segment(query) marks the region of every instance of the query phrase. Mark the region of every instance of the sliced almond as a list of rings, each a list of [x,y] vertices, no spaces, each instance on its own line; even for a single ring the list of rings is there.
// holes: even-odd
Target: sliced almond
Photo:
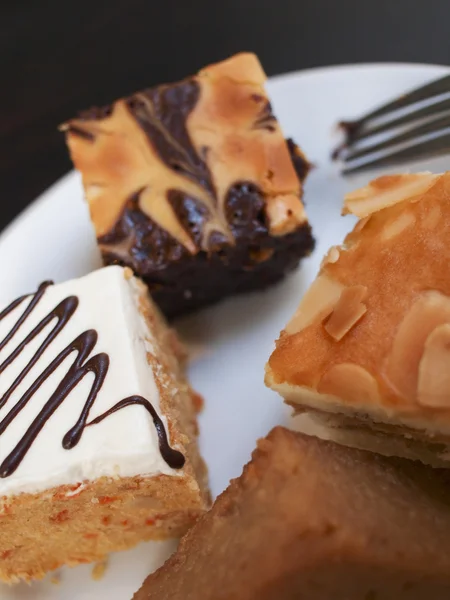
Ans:
[[[335,396],[353,405],[363,406],[372,405],[378,406],[380,402],[378,387],[376,380],[367,370],[360,366],[352,363],[342,363],[332,367],[323,375],[318,388],[319,393]]]
[[[431,207],[428,213],[424,219],[424,226],[429,229],[433,229],[437,226],[439,222],[442,217],[442,213],[441,209],[438,205],[434,205],[436,206]]]
[[[351,213],[361,218],[366,217],[385,208],[406,200],[408,200],[423,194],[428,191],[431,187],[441,176],[428,172],[423,173],[391,175],[381,177],[370,182],[369,185],[346,195],[343,208],[343,214]]]
[[[321,264],[321,268],[323,268],[326,264],[330,263],[332,264],[336,263],[339,259],[340,255],[340,250],[338,246],[332,246],[329,250],[328,252],[323,259]]]
[[[418,402],[423,406],[439,408],[450,408],[450,324],[445,324],[437,327],[428,337],[425,343],[425,349],[419,367],[419,371],[417,395]]]
[[[285,331],[289,334],[294,334],[299,332],[317,320],[322,320],[330,314],[338,301],[344,288],[343,284],[323,273],[318,276],[304,296],[293,317],[287,325]]]
[[[395,237],[404,231],[415,223],[416,219],[412,212],[402,212],[397,218],[388,222],[383,228],[381,236],[384,241],[386,241]]]
[[[437,291],[428,291],[421,295],[412,306],[399,326],[390,353],[387,357],[384,368],[384,376],[388,385],[398,394],[402,397],[410,400],[416,397],[419,366],[428,336],[439,326],[450,323],[450,298]]]
[[[341,340],[362,317],[366,313],[367,307],[361,302],[367,296],[367,288],[361,285],[357,285],[344,289],[330,316],[324,324],[324,327],[328,334],[337,341]]]

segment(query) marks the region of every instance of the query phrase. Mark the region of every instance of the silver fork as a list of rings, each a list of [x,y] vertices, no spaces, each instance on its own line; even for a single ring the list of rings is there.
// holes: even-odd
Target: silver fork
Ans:
[[[450,74],[414,90],[374,110],[357,120],[340,122],[339,125],[345,135],[345,141],[333,153],[333,158],[342,162],[344,175],[378,167],[390,166],[422,158],[426,158],[450,152]]]

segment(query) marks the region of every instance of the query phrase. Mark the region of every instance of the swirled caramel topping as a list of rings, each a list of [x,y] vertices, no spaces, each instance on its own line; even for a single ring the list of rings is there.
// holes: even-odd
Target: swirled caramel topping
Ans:
[[[295,315],[282,334],[267,366],[267,382],[291,402],[308,403],[322,409],[338,411],[348,405],[378,418],[410,418],[433,431],[450,431],[450,202],[450,172],[440,175],[424,174],[383,177],[347,197],[346,209],[360,216],[361,220],[339,248],[331,249],[316,280],[304,297]]]
[[[216,237],[232,245],[234,240],[226,215],[226,203],[229,190],[238,183],[247,182],[258,187],[265,200],[267,221],[272,235],[286,235],[307,221],[301,200],[302,188],[292,162],[290,151],[272,111],[264,89],[265,75],[257,58],[251,54],[240,54],[224,62],[205,68],[197,75],[177,84],[150,89],[118,101],[106,110],[88,113],[63,125],[74,165],[80,170],[96,233],[99,238],[110,234],[128,202],[135,198],[142,213],[167,232],[191,253],[210,249]],[[180,219],[170,199],[173,191],[195,201],[204,215],[200,241],[195,241]]]
[[[123,207],[125,199],[138,192],[141,209],[159,225],[168,231],[182,244],[194,253],[195,249],[191,240],[178,221],[173,209],[170,205],[166,193],[169,188],[179,186],[188,194],[198,196],[207,204],[212,201],[201,187],[179,175],[158,158],[157,153],[148,141],[147,136],[131,113],[129,107],[124,101],[118,101],[114,106],[111,116],[99,122],[90,122],[83,127],[95,137],[93,142],[69,133],[68,140],[74,162],[83,174],[86,196],[90,206],[91,216],[96,228],[97,236],[105,235],[113,226]]]

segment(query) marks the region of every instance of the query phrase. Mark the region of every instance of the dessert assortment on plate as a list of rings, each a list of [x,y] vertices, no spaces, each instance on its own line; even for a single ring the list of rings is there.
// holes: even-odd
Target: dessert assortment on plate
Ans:
[[[82,278],[56,285],[45,281],[36,292],[15,300],[0,313],[0,579],[10,582],[40,578],[57,567],[95,561],[145,540],[184,536],[176,554],[148,578],[134,599],[225,600],[341,600],[448,599],[450,595],[450,512],[449,471],[432,467],[448,466],[450,452],[450,306],[449,215],[450,175],[419,174],[382,177],[346,197],[343,210],[361,218],[342,246],[330,248],[317,277],[279,339],[266,367],[266,383],[294,407],[325,427],[333,443],[278,427],[259,443],[251,461],[210,509],[206,470],[197,445],[197,414],[202,402],[186,380],[184,348],[160,311],[170,318],[245,291],[261,289],[281,279],[315,246],[301,197],[309,163],[294,142],[284,138],[264,88],[265,75],[255,55],[239,54],[179,83],[148,89],[103,108],[86,111],[62,126],[74,164],[80,170],[92,220],[105,267]]]

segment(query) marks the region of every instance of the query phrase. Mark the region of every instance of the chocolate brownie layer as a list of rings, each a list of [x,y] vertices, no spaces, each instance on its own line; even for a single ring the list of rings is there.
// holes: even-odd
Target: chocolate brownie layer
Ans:
[[[264,75],[254,55],[239,55],[178,83],[145,90],[108,107],[86,111],[64,126],[74,162],[81,172],[104,262],[130,266],[143,278],[166,315],[173,316],[219,300],[227,295],[264,287],[276,281],[297,264],[300,258],[312,250],[313,240],[301,200],[303,181],[309,169],[308,162],[291,140],[285,141],[262,86]]]

